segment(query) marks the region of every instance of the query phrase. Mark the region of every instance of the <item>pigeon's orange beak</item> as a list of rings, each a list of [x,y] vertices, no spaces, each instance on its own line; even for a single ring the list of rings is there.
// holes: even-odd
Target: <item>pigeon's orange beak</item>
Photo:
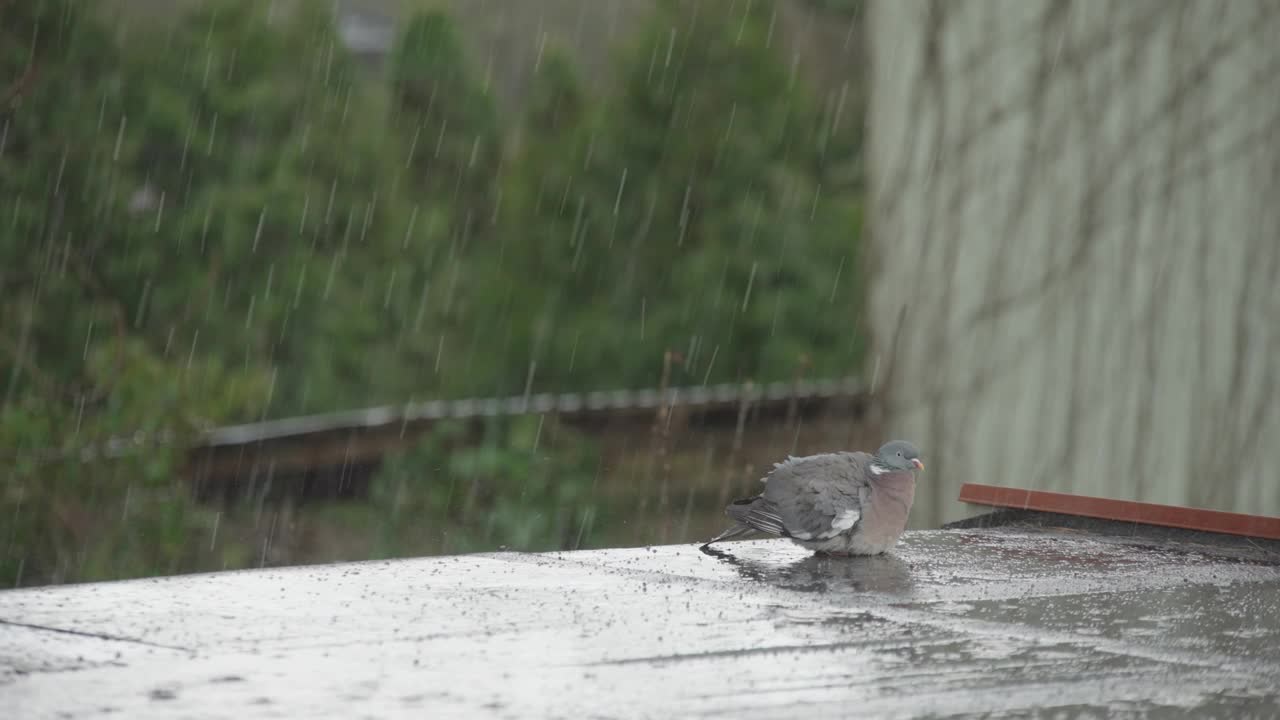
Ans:
[[[917,470],[924,470],[925,467],[922,461],[918,459],[912,459],[912,463]]]

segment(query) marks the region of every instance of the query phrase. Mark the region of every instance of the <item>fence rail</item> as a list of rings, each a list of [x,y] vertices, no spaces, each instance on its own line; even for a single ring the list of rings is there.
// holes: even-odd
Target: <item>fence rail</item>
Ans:
[[[827,411],[833,403],[854,402],[866,396],[859,378],[756,383],[556,394],[534,394],[515,397],[422,402],[229,426],[211,430],[189,448],[188,474],[201,494],[239,495],[238,485],[261,488],[264,483],[294,481],[323,485],[342,494],[349,488],[358,495],[362,483],[387,453],[409,446],[437,422],[451,420],[469,422],[477,435],[487,419],[501,416],[554,415],[559,422],[598,432],[606,429],[632,432],[641,427],[653,427],[661,417],[706,427],[741,427],[749,421],[790,419]]]
[[[339,495],[368,477],[387,453],[410,446],[437,422],[452,420],[468,422],[476,435],[486,420],[496,417],[526,415],[554,415],[558,421],[591,432],[611,431],[634,432],[637,428],[662,426],[667,433],[672,417],[679,424],[695,424],[703,428],[731,427],[740,432],[747,423],[788,421],[825,412],[842,403],[854,403],[853,412],[858,413],[867,394],[857,376],[835,379],[803,380],[762,384],[745,383],[555,394],[544,393],[500,398],[436,400],[272,420],[214,428],[193,438],[180,438],[169,432],[139,433],[73,449],[49,449],[37,454],[42,462],[98,462],[185,442],[187,455],[186,475],[200,494],[238,495],[237,486],[259,488],[262,481],[286,484],[289,480],[336,487]]]
[[[735,408],[744,402],[753,405],[855,396],[861,393],[861,383],[854,377],[835,380],[784,382],[756,385],[750,383],[634,390],[596,391],[584,393],[542,394],[497,398],[432,401],[283,419],[218,428],[208,433],[196,447],[212,448],[242,445],[325,433],[380,428],[418,422],[451,419],[472,419],[499,416],[554,413],[566,418],[581,415],[642,413],[662,407],[712,410],[720,408]]]

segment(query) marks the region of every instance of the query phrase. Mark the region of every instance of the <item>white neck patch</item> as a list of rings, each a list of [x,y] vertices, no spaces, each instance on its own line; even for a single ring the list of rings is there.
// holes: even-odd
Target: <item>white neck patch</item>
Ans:
[[[884,466],[874,462],[870,464],[870,472],[874,475],[880,475],[891,472],[891,470]]]

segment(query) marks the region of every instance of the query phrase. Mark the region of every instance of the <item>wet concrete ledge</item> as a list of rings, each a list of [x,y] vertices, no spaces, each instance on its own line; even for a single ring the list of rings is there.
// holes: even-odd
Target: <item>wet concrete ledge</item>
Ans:
[[[820,559],[782,541],[729,542],[717,556],[690,545],[548,554],[507,553],[278,569],[0,592],[0,707],[5,717],[834,717],[957,716],[986,714],[1276,717],[1280,691],[1280,567],[1268,560],[1068,531],[1000,527],[910,532],[891,557]]]

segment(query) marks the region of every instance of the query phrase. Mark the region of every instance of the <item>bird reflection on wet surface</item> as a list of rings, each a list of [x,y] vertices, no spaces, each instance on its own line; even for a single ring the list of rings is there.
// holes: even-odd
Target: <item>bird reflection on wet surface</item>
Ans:
[[[357,708],[379,717],[514,715],[525,717],[588,717],[603,701],[627,717],[827,717],[1014,716],[1275,717],[1280,635],[1280,568],[1225,560],[1206,552],[1143,549],[1101,536],[1008,530],[907,532],[887,555],[819,557],[783,539],[729,542],[702,553],[692,544],[544,554],[503,553],[177,577],[145,582],[61,587],[0,593],[0,617],[25,624],[0,624],[0,647],[17,648],[10,661],[0,657],[0,707],[24,704],[16,717],[98,717],[109,706],[116,717],[270,717],[289,707],[294,715],[349,716]]]
[[[700,549],[703,553],[731,566],[744,578],[792,591],[822,593],[880,593],[898,595],[907,595],[914,586],[909,563],[891,553],[879,555],[846,557],[816,554],[788,563],[769,563],[738,556],[728,550],[707,547]]]

